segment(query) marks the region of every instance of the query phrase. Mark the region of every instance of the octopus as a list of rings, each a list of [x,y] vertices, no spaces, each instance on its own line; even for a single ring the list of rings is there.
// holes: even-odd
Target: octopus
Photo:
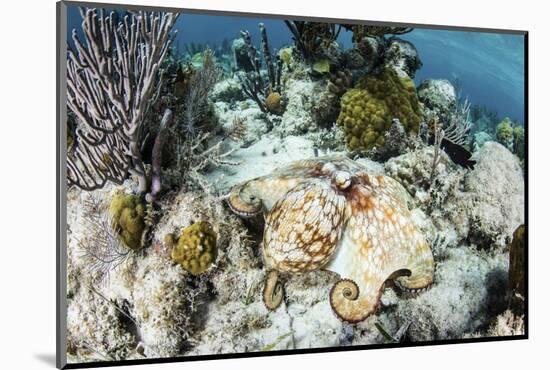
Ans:
[[[386,282],[392,281],[401,290],[418,294],[428,289],[434,282],[434,261],[431,249],[424,237],[412,221],[411,213],[412,199],[402,185],[390,177],[369,175],[365,167],[347,158],[333,157],[324,157],[294,162],[267,175],[250,180],[234,187],[229,194],[228,203],[231,210],[242,217],[251,217],[263,213],[265,220],[262,248],[263,259],[268,272],[263,293],[264,302],[269,309],[276,309],[283,300],[284,293],[278,278],[278,272],[301,273],[322,269],[337,273],[341,277],[332,287],[329,293],[330,304],[335,314],[344,322],[355,323],[363,321],[377,310]]]

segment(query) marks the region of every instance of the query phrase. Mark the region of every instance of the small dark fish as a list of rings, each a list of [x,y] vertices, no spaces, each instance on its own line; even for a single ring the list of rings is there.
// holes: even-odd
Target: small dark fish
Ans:
[[[468,150],[462,146],[454,143],[444,138],[441,145],[450,158],[454,163],[459,165],[464,168],[472,169],[476,163],[475,161],[471,159],[472,154]]]

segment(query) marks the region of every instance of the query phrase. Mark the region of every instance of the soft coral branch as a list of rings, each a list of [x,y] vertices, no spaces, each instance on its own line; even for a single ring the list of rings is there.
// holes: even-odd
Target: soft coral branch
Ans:
[[[130,172],[138,178],[140,192],[147,192],[149,181],[141,155],[142,142],[147,130],[144,123],[147,114],[161,83],[160,66],[171,43],[170,33],[178,14],[168,13],[154,13],[139,11],[125,17],[122,22],[117,22],[115,13],[106,16],[103,10],[81,9],[83,31],[85,42],[81,42],[75,30],[72,35],[75,49],[69,47],[67,63],[67,103],[69,108],[78,117],[77,144],[68,157],[68,182],[87,191],[103,187],[109,181],[121,184]]]

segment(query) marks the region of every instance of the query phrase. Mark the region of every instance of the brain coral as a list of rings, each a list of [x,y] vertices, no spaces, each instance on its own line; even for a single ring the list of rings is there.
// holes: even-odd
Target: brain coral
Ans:
[[[112,220],[113,227],[119,236],[120,241],[127,247],[133,250],[137,250],[143,247],[145,237],[149,229],[147,221],[147,208],[141,201],[139,197],[131,194],[126,194],[120,193],[115,195],[111,201],[109,213]]]
[[[211,264],[215,260],[217,253],[216,242],[217,240],[215,232],[207,222],[200,221],[184,229],[177,240],[173,234],[168,234],[165,238],[165,242],[173,248],[171,254],[172,259],[176,262],[180,264],[182,268],[194,275],[198,275],[206,271]]]
[[[342,96],[341,103],[341,110],[337,121],[339,125],[343,126],[348,146],[351,150],[368,150],[376,146],[384,146],[385,142],[384,134],[390,128],[393,117],[399,119],[407,132],[417,133],[421,119],[421,112],[414,84],[411,79],[404,77],[399,77],[394,71],[387,69],[378,74],[366,77],[355,87]]]

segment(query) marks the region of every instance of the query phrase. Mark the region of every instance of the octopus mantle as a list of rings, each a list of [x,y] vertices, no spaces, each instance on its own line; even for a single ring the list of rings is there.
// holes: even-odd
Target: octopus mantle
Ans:
[[[422,291],[433,284],[434,264],[432,252],[424,237],[413,224],[408,206],[411,202],[410,196],[398,182],[389,177],[368,175],[364,167],[346,158],[321,158],[295,162],[268,175],[250,180],[234,188],[229,197],[229,206],[237,214],[247,218],[263,211],[265,218],[265,226],[263,240],[263,255],[266,268],[271,271],[290,272],[304,272],[320,269],[330,270],[339,274],[341,278],[332,288],[329,295],[331,307],[340,319],[352,323],[364,320],[377,309],[386,279],[393,279],[398,287],[413,292]],[[276,289],[276,274],[270,274],[264,292],[264,300],[269,308],[276,308],[279,302],[269,302],[269,293]],[[281,290],[277,289],[276,295],[282,300]]]

